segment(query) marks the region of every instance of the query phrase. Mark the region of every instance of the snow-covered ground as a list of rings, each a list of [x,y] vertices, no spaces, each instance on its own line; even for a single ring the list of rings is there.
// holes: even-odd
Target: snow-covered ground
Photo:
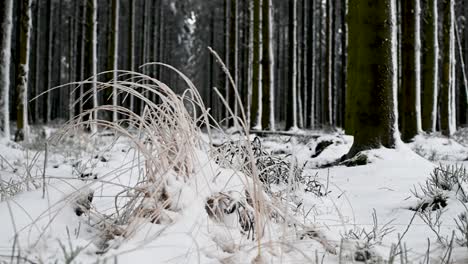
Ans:
[[[329,165],[342,157],[351,148],[352,138],[338,132],[325,134],[316,131],[297,136],[268,136],[251,144],[271,157],[272,163],[285,161],[284,166],[300,168],[300,178],[294,181],[292,175],[283,175],[285,179],[267,184],[253,180],[245,169],[220,162],[219,156],[246,154],[241,146],[232,143],[229,150],[214,152],[208,146],[209,137],[205,135],[193,151],[191,169],[181,168],[160,172],[155,168],[157,179],[164,179],[162,185],[149,180],[148,156],[144,156],[129,138],[106,133],[91,137],[83,132],[66,136],[57,144],[48,146],[46,163],[41,137],[25,147],[6,140],[0,140],[0,217],[0,262],[52,263],[334,263],[366,262],[383,263],[393,258],[394,263],[440,263],[449,258],[455,263],[468,263],[468,249],[455,221],[466,209],[467,202],[459,193],[468,183],[459,182],[459,190],[436,190],[445,198],[446,206],[441,209],[432,197],[421,195],[421,188],[439,163],[468,165],[468,148],[454,140],[434,135],[417,137],[413,143],[401,145],[395,150],[379,149],[366,152],[368,165],[359,166]],[[219,133],[210,137],[215,145],[225,146],[226,138]],[[236,157],[232,164],[242,163],[244,157]],[[54,132],[46,130],[44,137]],[[428,256],[431,262],[423,262]]]

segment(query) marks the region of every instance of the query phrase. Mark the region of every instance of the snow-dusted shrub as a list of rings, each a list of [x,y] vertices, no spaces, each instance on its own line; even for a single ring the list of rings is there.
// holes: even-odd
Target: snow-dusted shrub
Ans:
[[[248,238],[255,239],[255,211],[252,205],[249,204],[248,195],[240,195],[232,192],[228,193],[218,192],[207,198],[205,206],[205,209],[210,217],[217,221],[229,226],[233,224],[232,221],[233,220],[240,229],[242,233],[246,234]],[[232,219],[233,215],[234,219]]]
[[[328,181],[326,185],[319,181],[318,175],[318,171],[314,176],[304,176],[303,178],[303,182],[305,186],[304,191],[312,193],[319,197],[325,196],[330,192],[328,189]]]
[[[468,247],[468,219],[467,212],[462,212],[464,213],[459,214],[455,221],[456,224],[459,237],[457,237],[457,241],[459,245],[466,247]]]
[[[391,225],[392,221],[380,226],[378,221],[375,209],[372,215],[373,220],[373,224],[372,229],[368,231],[364,228],[356,227],[350,230],[343,235],[343,240],[342,245],[346,244],[347,250],[351,251],[353,260],[356,261],[369,263],[369,261],[379,263],[379,261],[382,261],[382,257],[377,254],[374,249],[376,245],[381,245],[384,238],[386,236],[394,231],[394,229]]]
[[[413,190],[413,195],[420,200],[419,205],[413,210],[428,210],[426,209],[437,210],[446,206],[449,197],[453,196],[463,202],[468,202],[467,190],[468,184],[468,175],[465,168],[463,166],[451,165],[443,165],[441,164],[433,170],[429,177],[426,181],[424,185],[420,185],[420,192]]]
[[[250,144],[250,146],[246,145],[246,140],[232,141],[225,142],[216,148],[212,155],[215,160],[220,166],[241,171],[247,175],[251,176],[253,175],[251,158],[247,148],[251,146],[253,153],[254,162],[253,162],[258,170],[258,179],[264,184],[265,188],[270,189],[270,184],[280,184],[297,183],[302,181],[302,172],[303,168],[289,155],[279,155],[271,154],[262,148],[260,138],[256,137]]]

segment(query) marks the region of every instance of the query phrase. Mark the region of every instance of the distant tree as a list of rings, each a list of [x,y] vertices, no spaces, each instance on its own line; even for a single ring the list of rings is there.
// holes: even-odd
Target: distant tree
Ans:
[[[262,72],[262,128],[266,130],[274,130],[275,128],[274,121],[273,100],[272,96],[273,82],[272,74],[273,76],[273,54],[271,42],[271,0],[263,0],[262,3]]]
[[[315,114],[315,100],[316,92],[315,87],[316,83],[315,72],[316,74],[317,48],[316,50],[317,43],[316,20],[315,12],[316,0],[311,0],[309,5],[309,9],[308,16],[309,17],[308,24],[308,34],[309,38],[308,45],[307,79],[308,89],[308,98],[306,106],[309,108],[309,114],[308,119],[309,127],[314,128],[316,123]]]
[[[348,159],[359,152],[363,150],[381,147],[395,148],[398,131],[397,125],[396,98],[397,70],[396,59],[396,0],[349,0],[349,23],[349,29],[348,64],[347,68],[348,74],[347,84],[348,92],[347,110],[349,113],[354,139],[353,145],[347,155]]]
[[[85,72],[86,78],[90,78],[89,85],[86,85],[88,90],[85,92],[89,94],[88,95],[84,104],[84,110],[88,110],[94,108],[98,106],[97,83],[97,67],[98,63],[97,48],[97,10],[98,6],[97,0],[92,0],[87,3],[86,9],[86,35]],[[96,126],[91,124],[91,132],[96,132]],[[97,113],[93,113],[93,118],[97,118]]]
[[[441,130],[443,135],[450,136],[456,131],[455,102],[455,83],[454,85],[455,77],[455,45],[454,22],[454,0],[444,0],[444,11],[443,34],[443,58],[442,73],[440,97],[440,108]]]
[[[15,137],[15,141],[28,140],[29,129],[28,122],[28,85],[29,63],[30,44],[31,26],[31,0],[21,0],[18,6],[19,30],[18,53],[16,73],[16,103],[17,131]]]
[[[135,63],[135,32],[136,28],[135,21],[136,12],[135,7],[135,0],[130,0],[129,3],[129,20],[128,27],[129,25],[128,32],[129,32],[128,43],[127,48],[128,46],[128,64],[130,68],[130,71],[134,71],[136,70]],[[131,94],[129,97],[129,109],[133,111],[135,110],[134,99],[134,98]]]
[[[289,80],[288,84],[289,88],[288,94],[288,98],[286,102],[287,108],[286,130],[293,129],[297,129],[298,121],[297,114],[298,112],[297,107],[298,103],[297,84],[297,73],[298,75],[297,66],[297,12],[297,0],[289,0],[289,45],[288,49],[289,53]]]
[[[422,81],[423,96],[422,99],[422,129],[427,132],[433,132],[436,130],[437,112],[437,105],[439,73],[439,65],[438,61],[439,57],[438,32],[438,0],[425,0],[424,13],[425,15],[423,20],[424,24],[423,28],[425,37],[425,40],[423,54],[424,64],[423,62]]]
[[[239,84],[239,79],[238,58],[239,54],[238,49],[239,30],[238,23],[238,0],[230,0],[230,6],[229,29],[229,71],[232,77],[238,91],[239,93],[241,88]],[[229,106],[233,112],[236,118],[238,115],[238,105],[236,102],[236,97],[233,88],[229,88],[228,97]],[[236,120],[231,118],[230,119],[229,123],[231,126],[236,124]]]
[[[53,57],[52,53],[53,45],[53,34],[54,30],[53,19],[53,9],[52,0],[47,0],[46,28],[47,36],[47,40],[45,53],[46,63],[46,83],[44,87],[44,91],[48,90],[48,89],[52,88],[53,69]],[[45,109],[44,111],[44,115],[43,119],[44,123],[48,123],[52,118],[52,103],[51,94],[52,93],[48,92],[42,96],[44,96],[43,101],[43,105]]]
[[[260,19],[261,13],[261,0],[254,0],[253,3],[253,34],[253,42],[252,71],[252,93],[251,106],[250,123],[251,127],[258,128],[259,124],[261,126],[261,107],[260,103],[261,95],[260,97],[261,77],[260,65],[261,51],[261,23]]]
[[[326,31],[325,64],[325,74],[326,72],[325,81],[324,94],[325,102],[323,102],[323,112],[324,118],[323,122],[325,126],[330,126],[334,124],[333,115],[333,66],[334,65],[333,58],[333,48],[334,50],[333,38],[334,34],[333,29],[333,5],[332,0],[326,0]]]
[[[420,0],[402,0],[402,41],[401,45],[402,73],[402,100],[401,105],[402,113],[400,114],[401,122],[401,136],[404,141],[408,142],[414,138],[421,130],[421,112],[420,87],[421,83],[420,78],[421,71],[420,58]]]
[[[0,132],[3,132],[3,137],[10,138],[9,106],[10,73],[11,57],[12,32],[13,28],[13,0],[5,0],[0,7],[0,28],[1,32],[0,39],[0,110]]]
[[[120,0],[112,0],[112,13],[111,22],[112,26],[111,41],[111,45],[110,54],[112,59],[111,62],[111,68],[113,71],[113,75],[114,85],[117,81],[118,75],[117,71],[118,69],[118,63],[119,57],[118,53],[119,49],[119,16]],[[117,106],[118,104],[118,96],[117,91],[115,87],[113,87],[112,96],[112,105]],[[116,109],[112,115],[112,121],[116,122],[118,117]]]

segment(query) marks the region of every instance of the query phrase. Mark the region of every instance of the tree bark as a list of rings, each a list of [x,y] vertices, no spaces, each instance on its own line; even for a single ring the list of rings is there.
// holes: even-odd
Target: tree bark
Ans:
[[[420,19],[420,5],[419,0],[402,0],[402,44],[401,48],[402,64],[402,98],[401,107],[402,111],[400,115],[401,121],[401,134],[403,141],[408,142],[412,140],[421,130],[420,101]]]
[[[347,155],[348,159],[363,150],[381,147],[394,148],[396,144],[398,132],[397,124],[396,97],[397,72],[396,57],[396,5],[395,0],[383,0],[379,1],[369,0],[349,0],[349,25],[348,72],[347,87],[353,99],[347,100],[350,104],[347,109],[350,113],[350,120],[353,131],[354,140],[353,146]]]
[[[261,126],[259,103],[260,105],[260,97],[259,90],[261,85],[260,70],[261,33],[260,12],[260,0],[254,0],[253,7],[253,58],[252,81],[252,96],[251,113],[250,115],[251,119],[250,124],[252,128],[256,127],[257,129],[260,124]]]
[[[454,0],[444,0],[444,4],[443,43],[443,58],[441,86],[440,103],[440,108],[441,130],[443,135],[450,136],[454,133],[456,128],[455,119],[455,93],[454,82],[455,50],[454,21]]]
[[[297,0],[289,0],[289,31],[288,29],[289,37],[289,45],[288,49],[289,53],[288,59],[289,67],[288,95],[287,106],[287,111],[286,130],[291,130],[297,129],[297,101],[298,97],[297,92]]]
[[[117,71],[118,69],[118,62],[119,58],[118,54],[119,40],[119,11],[120,5],[119,0],[112,0],[112,13],[111,22],[112,26],[111,39],[111,50],[110,54],[112,55],[111,66],[112,71],[113,69],[113,76],[112,76],[115,86],[117,81],[118,75]],[[112,95],[112,106],[118,106],[118,100],[117,89],[113,86]],[[118,120],[117,110],[114,109],[112,116],[112,121],[114,122]]]
[[[19,26],[18,57],[16,73],[17,74],[16,87],[17,105],[16,109],[17,125],[17,131],[15,137],[15,141],[28,140],[29,127],[28,126],[28,83],[29,63],[30,43],[31,21],[31,11],[30,7],[31,3],[30,0],[21,0],[19,3],[18,12],[20,25]]]
[[[10,128],[9,105],[10,74],[11,56],[12,35],[13,25],[13,0],[6,0],[0,8],[1,27],[0,46],[0,87],[1,91],[0,100],[0,131],[3,131],[3,137],[10,139]]]
[[[273,64],[273,59],[271,43],[271,22],[270,24],[271,16],[271,0],[263,0],[262,9],[262,76],[262,128],[265,130],[273,130],[275,129],[274,125],[273,104],[271,95],[271,91],[273,86],[272,76]]]
[[[324,96],[325,102],[323,105],[323,109],[324,117],[323,124],[327,126],[333,125],[333,69],[333,32],[333,5],[332,0],[327,0],[326,4],[327,8],[326,21],[326,55],[325,53],[326,61],[326,68],[325,66],[326,75],[324,91]]]
[[[229,117],[229,126],[234,126],[237,124],[238,110],[238,105],[236,102],[236,98],[234,89],[237,89],[240,93],[240,88],[238,80],[239,75],[238,70],[238,14],[238,5],[237,0],[230,0],[230,8],[229,31],[229,71],[234,82],[235,87],[228,88],[228,100],[229,106],[233,112],[235,116]]]
[[[435,132],[436,128],[437,114],[437,102],[438,92],[439,70],[438,57],[439,59],[438,30],[438,0],[426,0],[425,10],[424,25],[425,41],[423,58],[424,60],[422,76],[422,86],[423,90],[422,105],[422,129],[428,133]]]

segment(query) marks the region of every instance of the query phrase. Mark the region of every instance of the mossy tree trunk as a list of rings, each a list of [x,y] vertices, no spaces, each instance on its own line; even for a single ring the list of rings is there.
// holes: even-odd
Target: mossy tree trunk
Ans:
[[[402,37],[401,49],[402,69],[402,96],[401,107],[402,113],[400,114],[401,122],[401,134],[403,141],[408,142],[414,138],[421,130],[420,87],[420,31],[420,5],[419,0],[402,0]]]
[[[424,19],[422,20],[424,23],[423,29],[424,29],[425,38],[423,58],[422,87],[423,91],[422,104],[422,129],[426,132],[433,132],[436,130],[437,112],[437,100],[439,72],[439,68],[438,59],[439,55],[438,34],[438,0],[425,0]]]
[[[395,148],[398,132],[397,124],[396,99],[397,70],[396,59],[396,5],[395,0],[349,0],[348,20],[349,30],[348,63],[347,67],[348,75],[347,82],[348,96],[348,101],[349,121],[353,131],[354,141],[353,146],[347,155],[348,159],[352,157],[363,150],[381,147]]]

